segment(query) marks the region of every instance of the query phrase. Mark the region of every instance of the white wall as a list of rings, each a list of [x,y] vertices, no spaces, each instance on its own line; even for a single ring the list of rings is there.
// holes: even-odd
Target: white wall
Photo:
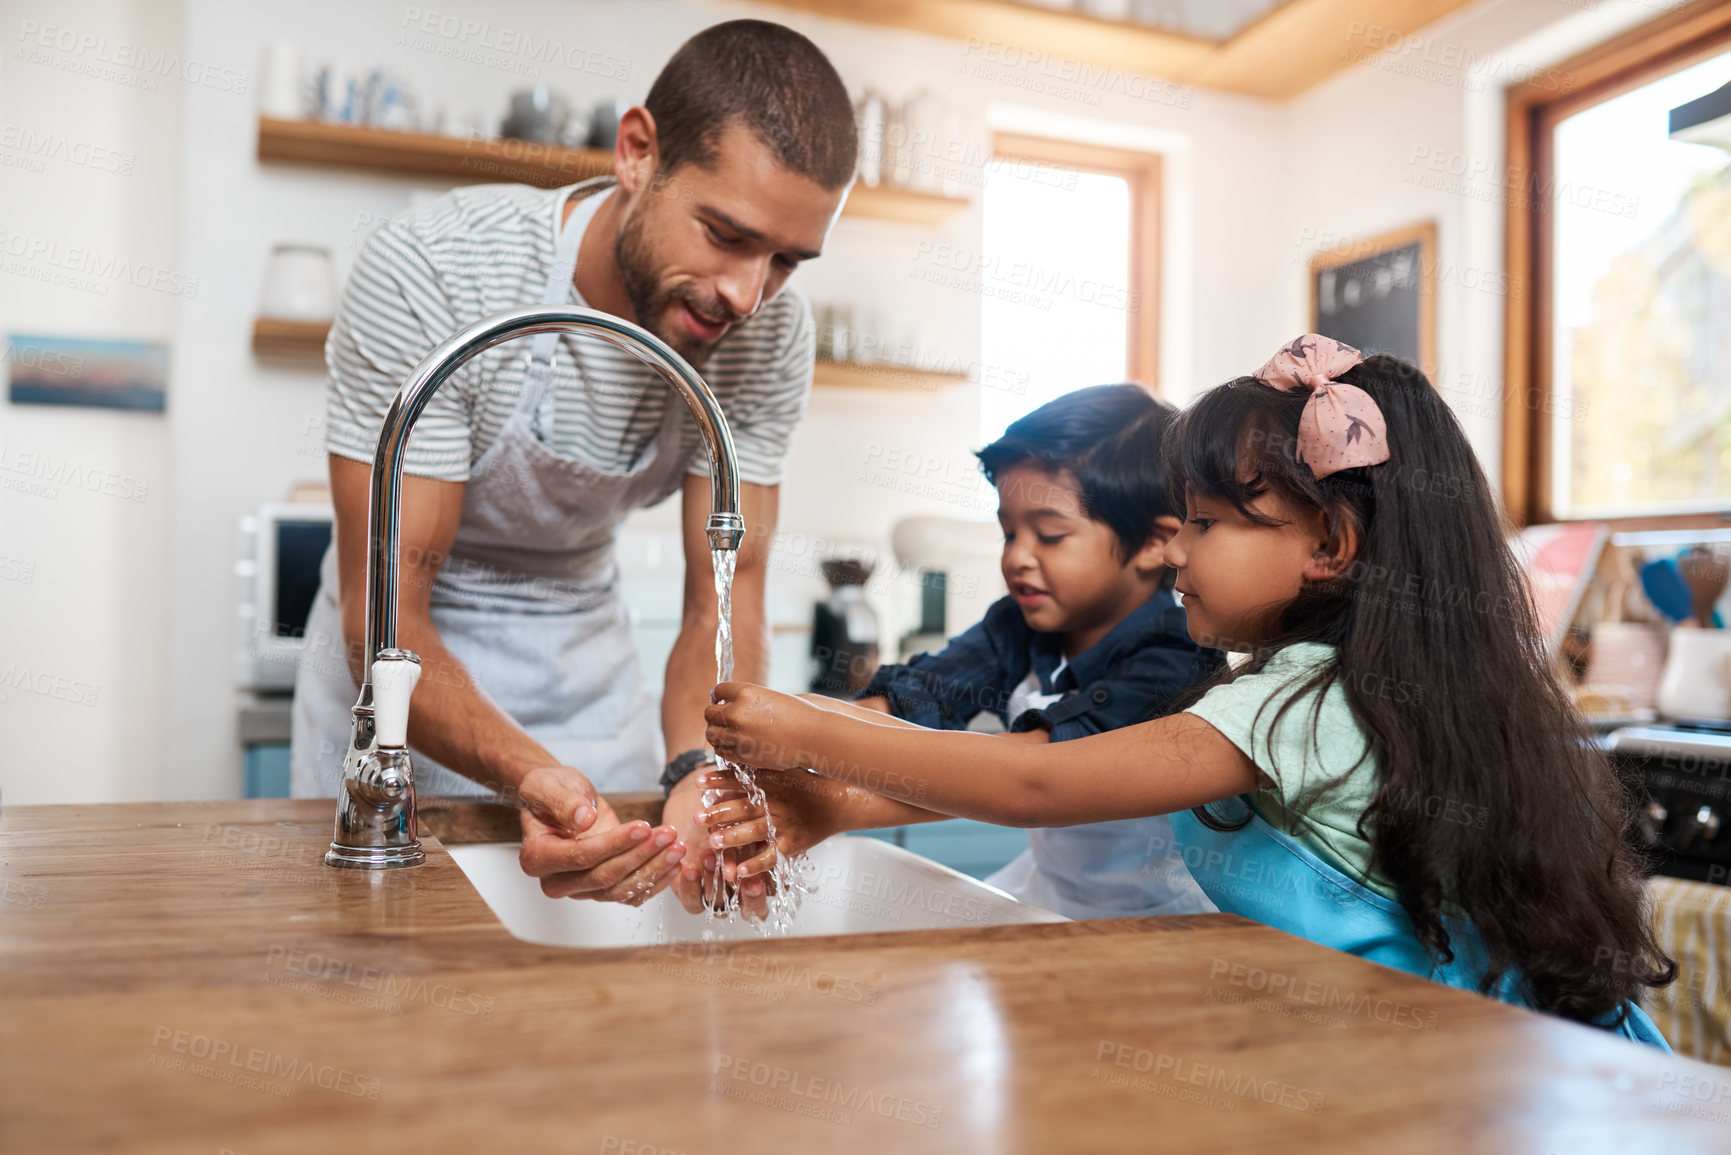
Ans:
[[[173,496],[168,417],[110,410],[0,405],[0,796],[11,804],[76,799],[141,799],[161,796],[167,630],[167,533]],[[145,267],[185,272],[176,237],[181,179],[181,108],[210,98],[168,70],[104,63],[121,42],[146,50],[154,61],[179,53],[181,6],[173,0],[0,0],[0,329],[3,333],[172,342],[178,297],[131,284],[130,272]],[[189,351],[176,343],[172,372],[186,371]],[[86,270],[70,284],[43,281],[67,273],[67,265]]]
[[[344,273],[371,223],[403,208],[421,182],[256,162],[254,98],[173,81],[151,93],[16,60],[0,53],[0,116],[134,149],[138,168],[126,179],[53,168],[41,174],[0,167],[0,227],[101,246],[199,278],[197,297],[175,298],[119,287],[106,296],[51,291],[10,273],[0,274],[0,299],[10,331],[155,337],[174,341],[168,417],[0,408],[0,445],[68,455],[151,482],[148,501],[136,505],[67,490],[54,500],[0,491],[0,555],[36,563],[31,584],[0,581],[0,673],[12,662],[100,683],[96,707],[72,707],[17,690],[0,703],[0,790],[9,801],[235,797],[241,788],[230,655],[235,645],[233,566],[235,520],[300,479],[322,479],[322,373],[256,362],[247,341],[270,245],[294,239],[330,246]],[[1444,262],[1500,262],[1500,208],[1407,182],[1414,144],[1500,159],[1497,85],[1477,95],[1366,64],[1287,106],[1118,78],[1076,89],[986,48],[740,4],[504,0],[443,10],[502,29],[561,30],[568,41],[630,63],[626,81],[560,68],[545,78],[581,103],[612,95],[638,101],[672,49],[706,24],[744,14],[784,21],[814,37],[856,91],[868,81],[897,98],[927,84],[959,109],[963,132],[983,148],[989,125],[1073,132],[1160,151],[1167,158],[1162,374],[1175,400],[1248,369],[1304,323],[1305,236],[1361,236],[1429,216],[1439,219]],[[979,424],[976,386],[928,394],[818,389],[795,444],[781,522],[792,535],[886,548],[890,526],[906,515],[987,516],[968,477]],[[524,76],[451,54],[458,42],[406,38],[404,4],[321,0],[271,7],[208,0],[0,0],[5,39],[29,19],[179,49],[185,58],[254,73],[267,40],[298,41],[311,57],[401,68],[436,100],[497,113]],[[976,207],[932,232],[844,219],[821,260],[797,275],[809,297],[867,303],[917,319],[922,355],[970,361],[979,351],[979,296],[918,280],[922,240],[978,249],[981,217]],[[1559,39],[1653,13],[1623,0],[1595,13],[1544,0],[1489,0],[1440,27],[1465,44],[1567,54]],[[1443,372],[1497,372],[1501,301],[1456,281],[1444,281],[1439,307]],[[781,615],[799,617],[817,584],[800,555],[777,567]],[[874,591],[890,641],[909,626],[913,587],[907,582]],[[908,493],[885,464],[892,452],[937,470],[939,485]],[[1495,446],[1494,404],[1467,424],[1488,458]],[[668,506],[633,519],[641,529],[670,529],[676,512]]]

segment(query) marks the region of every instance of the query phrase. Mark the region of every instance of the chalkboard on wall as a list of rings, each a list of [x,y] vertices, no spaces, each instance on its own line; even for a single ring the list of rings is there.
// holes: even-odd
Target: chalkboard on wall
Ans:
[[[1367,354],[1389,353],[1415,363],[1435,379],[1435,308],[1436,226],[1432,221],[1365,240],[1347,243],[1312,256],[1310,267],[1311,330],[1352,345]]]

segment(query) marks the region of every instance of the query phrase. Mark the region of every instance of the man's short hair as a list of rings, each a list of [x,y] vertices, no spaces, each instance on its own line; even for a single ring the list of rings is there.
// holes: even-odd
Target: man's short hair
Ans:
[[[729,125],[742,124],[790,171],[808,177],[826,190],[840,189],[855,175],[858,141],[852,106],[845,86],[824,53],[806,37],[780,24],[743,18],[718,24],[699,32],[678,49],[654,81],[644,104],[656,122],[661,174],[669,174],[688,162],[707,168],[714,164],[716,140]]]
[[[1028,462],[1050,473],[1069,472],[1079,484],[1084,514],[1112,529],[1125,559],[1141,548],[1153,534],[1156,517],[1183,515],[1172,503],[1164,436],[1177,411],[1134,383],[1087,387],[1060,396],[1010,424],[1002,437],[977,452],[983,472],[995,486],[1005,471]]]

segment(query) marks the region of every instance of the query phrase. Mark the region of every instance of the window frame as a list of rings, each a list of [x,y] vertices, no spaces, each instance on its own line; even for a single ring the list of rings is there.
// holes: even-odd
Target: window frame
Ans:
[[[1720,511],[1604,518],[1559,518],[1553,509],[1551,487],[1552,452],[1550,410],[1552,383],[1554,217],[1548,197],[1526,193],[1554,188],[1554,130],[1563,119],[1731,48],[1731,5],[1690,5],[1639,26],[1506,90],[1506,174],[1522,178],[1505,205],[1505,263],[1510,285],[1529,285],[1531,293],[1510,293],[1505,306],[1502,489],[1507,512],[1517,526],[1577,520],[1599,521],[1618,531],[1723,527],[1731,516],[1731,501]],[[1558,92],[1557,76],[1568,80]]]
[[[1131,247],[1128,286],[1139,306],[1126,311],[1127,342],[1127,369],[1129,378],[1159,396],[1159,364],[1161,263],[1163,252],[1161,205],[1162,195],[1162,162],[1160,154],[1000,131],[993,136],[993,159],[1023,162],[1075,171],[1103,174],[1123,178],[1129,186]]]

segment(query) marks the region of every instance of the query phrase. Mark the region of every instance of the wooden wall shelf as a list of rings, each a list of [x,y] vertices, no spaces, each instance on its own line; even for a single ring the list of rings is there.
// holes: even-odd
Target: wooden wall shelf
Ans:
[[[291,359],[311,359],[322,363],[324,346],[330,327],[330,322],[304,322],[261,317],[254,320],[251,345],[254,354],[263,357]]]
[[[969,207],[970,202],[965,199],[918,191],[881,186],[871,187],[856,183],[850,192],[843,210],[843,216],[925,226],[937,226]]]
[[[474,140],[312,121],[259,118],[257,152],[259,161],[303,163],[394,174],[446,177],[461,183],[524,183],[552,189],[611,172],[612,152],[509,140]],[[969,207],[970,200],[894,188],[857,186],[850,195],[842,215],[925,226],[937,225]]]
[[[927,371],[889,363],[862,364],[819,359],[816,364],[814,386],[870,389],[881,390],[934,392],[947,387],[963,384],[968,380],[964,374]]]
[[[814,386],[885,390],[934,392],[940,389],[965,383],[967,379],[963,374],[934,372],[886,363],[866,364],[821,360],[817,361]],[[330,323],[286,321],[260,317],[253,322],[252,351],[262,357],[322,362]]]

